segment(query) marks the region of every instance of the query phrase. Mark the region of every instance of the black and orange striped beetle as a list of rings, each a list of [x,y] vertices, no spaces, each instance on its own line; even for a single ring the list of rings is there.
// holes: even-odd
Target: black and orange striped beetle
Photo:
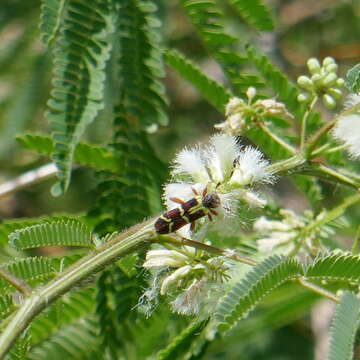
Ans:
[[[219,207],[221,202],[217,192],[211,192],[207,193],[207,188],[205,188],[201,195],[193,188],[191,188],[195,196],[186,202],[176,197],[169,198],[172,201],[181,205],[166,212],[157,219],[154,225],[157,233],[162,234],[168,234],[176,231],[187,224],[191,224],[191,230],[193,230],[195,226],[195,221],[205,216],[208,216],[209,220],[213,220],[211,214],[218,215],[218,213],[215,209]]]

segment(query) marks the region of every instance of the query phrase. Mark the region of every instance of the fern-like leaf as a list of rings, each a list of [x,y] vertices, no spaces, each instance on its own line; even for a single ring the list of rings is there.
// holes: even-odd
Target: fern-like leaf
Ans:
[[[346,76],[346,80],[345,82],[347,87],[350,91],[354,93],[358,93],[360,90],[360,64],[357,64],[347,72]]]
[[[221,84],[205,75],[197,66],[192,63],[176,50],[168,50],[165,55],[168,65],[175,69],[182,77],[186,79],[194,86],[198,89],[202,96],[220,112],[223,113],[227,102],[228,102],[231,96],[230,91],[226,90]]]
[[[53,266],[52,259],[48,258],[38,257],[31,257],[27,258],[21,259],[8,263],[2,264],[1,267],[5,269],[9,272],[17,277],[27,281],[26,282],[30,285],[35,285],[42,281],[50,278],[55,275],[55,269]],[[4,280],[0,278],[0,287],[2,292],[5,293],[9,291],[13,291],[14,289],[11,285]]]
[[[119,162],[110,150],[105,147],[86,143],[84,142],[80,142],[75,149],[74,157],[74,161],[79,164],[91,167],[97,170],[111,170],[115,172],[119,170]],[[33,134],[24,134],[16,137],[17,141],[24,147],[35,151],[40,154],[46,155],[50,156],[54,150],[53,140],[48,136]]]
[[[161,24],[155,13],[156,9],[156,5],[151,1],[124,0],[116,2],[119,4],[118,17],[118,31],[117,36],[120,46],[120,54],[119,61],[120,69],[121,93],[122,105],[127,109],[128,115],[136,119],[143,128],[153,124],[167,125],[168,119],[165,110],[167,106],[167,99],[165,95],[165,89],[161,80],[165,74],[160,45],[160,39],[158,29]]]
[[[63,19],[63,13],[66,1],[67,0],[42,0],[41,12],[40,29],[42,33],[42,38],[45,44],[50,44],[54,40],[58,33],[60,25]]]
[[[92,247],[94,246],[92,240],[91,230],[83,223],[75,219],[73,220],[39,224],[17,230],[9,235],[11,245],[18,249],[23,250],[33,248],[58,245],[63,246]]]
[[[334,318],[332,323],[331,332],[330,350],[328,360],[353,360],[353,349],[355,337],[360,321],[359,317],[360,315],[360,302],[356,295],[350,292],[346,291],[341,298],[341,303],[337,305]]]
[[[94,311],[95,297],[95,289],[92,287],[87,287],[64,295],[53,304],[50,307],[47,311],[41,314],[36,318],[32,322],[29,329],[33,346],[42,342],[50,337],[65,326],[72,323]]]
[[[97,333],[97,325],[95,319],[91,316],[86,316],[88,317],[81,318],[77,321],[62,328],[50,338],[33,347],[29,353],[29,358],[35,360],[46,360],[50,359],[54,360],[75,359],[91,360],[92,359],[101,359],[102,350],[100,346],[100,340]]]
[[[195,320],[177,336],[176,336],[166,348],[159,351],[155,359],[157,360],[185,359],[184,354],[188,352],[192,342],[196,341],[197,337],[201,331],[206,325],[209,319],[203,320]]]
[[[54,45],[54,70],[53,89],[51,93],[51,98],[48,102],[48,109],[47,116],[51,125],[55,148],[53,155],[53,159],[59,170],[58,174],[59,182],[53,189],[53,194],[58,195],[65,191],[70,181],[71,165],[75,148],[86,126],[93,121],[99,110],[103,108],[103,90],[105,75],[105,65],[109,55],[110,47],[106,40],[110,19],[109,0],[97,0],[90,3],[84,0],[68,0],[64,5],[64,18],[56,41]]]
[[[348,254],[349,253],[337,253],[317,258],[315,261],[306,268],[305,275],[309,280],[313,279],[335,281],[348,281],[346,282],[359,281],[360,279],[360,256]]]
[[[269,31],[273,29],[274,23],[269,10],[263,2],[262,0],[231,0],[231,2],[238,11],[241,16],[251,25],[255,27],[257,30],[264,31]]]
[[[9,315],[16,309],[15,305],[13,302],[13,297],[10,295],[2,295],[4,296],[0,296],[0,319],[3,319]]]
[[[215,318],[219,324],[219,330],[227,330],[239,320],[243,318],[268,294],[288,280],[301,276],[303,272],[302,268],[296,259],[289,259],[275,255],[266,259],[250,271],[245,278],[236,284],[229,293],[222,298],[215,313]]]

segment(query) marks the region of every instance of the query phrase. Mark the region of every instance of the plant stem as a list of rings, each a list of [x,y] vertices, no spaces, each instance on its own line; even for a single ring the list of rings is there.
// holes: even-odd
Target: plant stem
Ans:
[[[153,223],[154,219],[151,219],[146,222],[135,226],[113,238],[108,242],[98,247],[95,251],[84,257],[61,273],[54,279],[47,284],[33,291],[30,296],[26,298],[24,302],[3,332],[0,337],[0,359],[3,359],[9,349],[18,337],[26,328],[32,320],[38,314],[57,298],[69,290],[76,284],[101,270],[110,262],[121,257],[151,241],[154,236],[154,228]]]
[[[178,239],[172,236],[166,235],[159,235],[158,238],[160,242],[165,243],[170,243],[178,245],[184,245],[193,247],[202,250],[206,251],[206,252],[221,256],[226,256],[236,261],[241,262],[248,265],[254,266],[258,265],[256,261],[250,258],[237,254],[231,250],[227,249],[223,249],[219,248],[186,238],[182,238]]]
[[[19,291],[23,294],[25,295],[29,295],[32,291],[33,290],[24,280],[17,277],[12,274],[4,269],[0,268],[0,276],[8,282]]]
[[[260,121],[256,121],[256,124],[271,138],[278,144],[286,150],[293,155],[296,153],[296,149],[292,146],[279,137],[275,134],[265,125]]]
[[[337,119],[334,120],[329,122],[322,126],[309,140],[306,145],[304,150],[307,158],[312,155],[312,153],[317,144],[324,135],[326,134],[335,126]]]
[[[301,278],[299,278],[298,281],[300,284],[301,285],[310,290],[316,293],[333,301],[337,303],[340,303],[340,298],[331,292],[315,284],[310,282],[303,277]]]
[[[360,225],[359,225],[356,233],[355,236],[354,242],[351,250],[351,253],[354,255],[358,254],[360,237]]]
[[[56,175],[58,171],[56,167],[53,163],[49,163],[38,168],[27,172],[19,176],[0,185],[0,198],[11,194],[23,188],[47,179],[52,177]]]
[[[317,170],[326,175],[330,175],[331,177],[336,179],[341,182],[349,185],[356,188],[360,188],[360,182],[352,179],[344,174],[341,173],[327,166],[320,164]]]
[[[302,119],[301,124],[301,130],[300,145],[300,149],[303,150],[304,148],[306,138],[306,134],[307,120],[310,114],[318,99],[318,97],[319,96],[315,95],[308,107]]]

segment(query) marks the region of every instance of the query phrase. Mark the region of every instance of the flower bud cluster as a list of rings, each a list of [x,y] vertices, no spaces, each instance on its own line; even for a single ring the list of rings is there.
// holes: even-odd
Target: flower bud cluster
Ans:
[[[309,102],[316,95],[321,96],[324,104],[328,109],[333,109],[342,96],[341,88],[344,86],[344,80],[337,75],[338,66],[333,58],[327,56],[320,65],[319,61],[315,58],[310,58],[307,63],[308,68],[311,76],[310,77],[303,75],[298,78],[297,82],[300,87],[306,91],[298,96],[298,102]]]
[[[267,253],[274,251],[278,252],[282,254],[291,255],[302,253],[312,254],[314,250],[318,251],[318,247],[320,244],[320,239],[325,238],[333,233],[331,228],[327,226],[310,226],[325,217],[326,213],[322,212],[315,216],[312,211],[308,210],[301,215],[286,209],[281,209],[278,214],[283,218],[280,220],[271,220],[261,216],[254,224],[254,230],[265,237],[260,237],[257,241],[258,248],[260,252]]]
[[[148,251],[145,262],[143,266],[148,269],[157,268],[162,268],[162,276],[157,276],[156,281],[152,286],[156,289],[160,289],[160,295],[175,294],[176,297],[171,304],[174,311],[180,314],[187,315],[193,315],[198,313],[202,307],[209,305],[208,293],[211,288],[218,286],[228,277],[227,270],[229,269],[228,258],[224,257],[210,257],[202,252],[189,247],[183,247],[182,252],[174,250],[152,250]],[[147,292],[152,294],[152,291]]]
[[[239,135],[243,133],[255,124],[255,121],[264,121],[262,117],[269,116],[281,116],[289,118],[293,117],[287,110],[284,104],[273,99],[259,99],[254,102],[253,100],[256,95],[256,89],[253,87],[249,87],[246,94],[248,101],[246,102],[242,99],[235,97],[230,99],[226,107],[226,120],[220,124],[216,124],[215,128],[219,129],[226,133],[233,135]]]

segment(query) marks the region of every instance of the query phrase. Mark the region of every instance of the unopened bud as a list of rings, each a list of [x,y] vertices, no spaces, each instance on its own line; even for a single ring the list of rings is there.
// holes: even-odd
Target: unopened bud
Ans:
[[[320,65],[319,61],[315,58],[310,58],[307,62],[308,70],[309,68],[310,73],[315,74],[313,73],[318,73],[320,70]]]
[[[323,101],[325,105],[328,109],[334,109],[336,106],[336,102],[332,96],[327,94],[323,95]]]
[[[339,87],[343,87],[345,83],[344,79],[342,78],[338,78],[336,81],[336,86]]]
[[[256,88],[252,87],[249,87],[247,90],[246,94],[248,98],[250,101],[255,97],[256,93]]]
[[[302,94],[304,93],[300,94],[299,94],[297,98],[298,102],[303,103],[303,102],[307,102],[309,100],[309,96],[306,94]]]
[[[311,81],[312,79],[313,83],[318,84],[322,82],[323,78],[324,77],[319,74],[314,74],[313,76],[312,74]]]
[[[338,69],[338,65],[336,63],[332,63],[328,65],[325,68],[328,73],[336,73]]]
[[[313,83],[309,77],[302,75],[297,80],[297,82],[302,88],[309,89],[309,90],[313,88]]]
[[[330,88],[327,90],[330,95],[335,99],[337,100],[341,99],[342,95],[342,91],[338,89],[334,88]]]
[[[335,63],[335,60],[331,57],[325,57],[323,60],[323,64],[322,62],[323,66],[327,67],[325,66],[328,66],[330,64]]]
[[[323,80],[324,87],[325,86],[330,86],[334,85],[337,79],[337,75],[335,73],[331,73],[327,75]]]

